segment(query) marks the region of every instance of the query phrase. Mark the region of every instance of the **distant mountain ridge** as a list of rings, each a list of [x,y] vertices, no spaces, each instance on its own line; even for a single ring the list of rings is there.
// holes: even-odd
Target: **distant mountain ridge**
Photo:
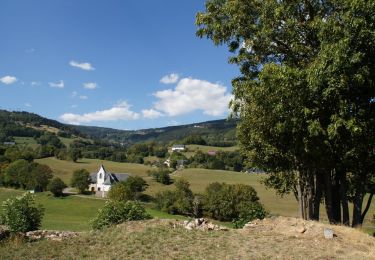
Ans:
[[[235,129],[237,124],[237,120],[229,120],[224,119],[220,120],[217,120],[191,124],[165,127],[136,130],[121,130],[108,128],[87,126],[72,126],[72,127],[85,134],[93,138],[123,143],[124,144],[128,144],[140,142],[151,141],[163,142],[164,143],[183,139],[190,135],[200,135],[206,140],[208,144],[218,146],[231,146],[236,144],[236,140]]]
[[[0,110],[0,140],[4,141],[11,137],[18,136],[27,136],[32,137],[46,131],[65,134],[74,136],[87,138],[115,143],[119,143],[123,145],[130,145],[134,143],[152,141],[166,143],[181,140],[191,135],[199,135],[206,140],[208,145],[223,146],[231,146],[236,144],[236,138],[235,131],[237,120],[228,120],[224,119],[191,124],[138,130],[122,130],[103,127],[72,125],[61,123],[55,120],[49,119],[36,114],[23,111],[14,111]]]

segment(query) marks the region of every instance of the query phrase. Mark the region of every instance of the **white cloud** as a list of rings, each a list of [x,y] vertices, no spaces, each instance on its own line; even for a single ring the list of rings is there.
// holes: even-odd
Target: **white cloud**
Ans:
[[[92,89],[90,90],[95,89],[97,88],[97,83],[93,82],[86,82],[88,83],[83,83],[84,88],[87,89]]]
[[[40,86],[42,83],[41,82],[33,81],[29,84],[32,86]]]
[[[175,73],[171,73],[173,74],[166,75],[160,79],[160,82],[164,84],[173,84],[177,82],[179,78],[179,75]]]
[[[75,105],[71,105],[71,108],[77,108],[79,106]]]
[[[60,119],[68,123],[78,125],[82,123],[87,123],[95,121],[103,121],[126,120],[134,120],[139,118],[141,116],[137,113],[130,110],[131,106],[124,101],[120,103],[109,109],[84,114],[80,115],[81,114],[66,113],[61,116],[60,115]]]
[[[78,92],[77,94],[77,91],[73,91],[71,95],[73,98],[77,96]]]
[[[142,112],[143,118],[151,119],[155,119],[165,115],[162,114],[162,113],[154,109],[146,109],[142,110]]]
[[[64,88],[64,82],[65,81],[61,80],[58,82],[50,82],[48,83],[50,87],[55,88]]]
[[[5,76],[1,78],[0,77],[0,82],[4,84],[8,84],[7,85],[15,83],[17,80],[17,78],[16,77],[7,75],[8,76]]]
[[[157,111],[163,112],[170,116],[176,116],[189,113],[200,109],[205,114],[213,116],[217,116],[224,115],[228,110],[228,105],[233,96],[229,93],[227,91],[226,87],[221,85],[202,80],[189,78],[183,78],[178,83],[175,89],[168,89],[154,93],[153,95],[159,99],[155,104],[154,107]]]
[[[84,95],[80,95],[79,98],[83,100],[87,100],[88,98],[88,97]]]
[[[32,107],[32,105],[31,104],[27,102],[28,103],[23,104],[27,107]]]
[[[69,62],[69,64],[74,67],[75,67],[79,68],[83,70],[90,71],[95,70],[95,69],[90,63],[86,62],[80,63],[73,60]]]

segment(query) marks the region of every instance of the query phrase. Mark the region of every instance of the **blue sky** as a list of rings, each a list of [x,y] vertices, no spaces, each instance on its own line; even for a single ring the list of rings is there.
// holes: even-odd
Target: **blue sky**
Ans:
[[[138,129],[190,123],[225,118],[228,113],[227,104],[231,97],[231,79],[238,74],[236,67],[227,63],[228,53],[225,47],[215,47],[210,40],[196,38],[195,13],[204,10],[204,1],[193,0],[163,0],[159,1],[145,0],[130,1],[120,0],[93,1],[89,0],[0,0],[0,32],[2,36],[0,44],[0,109],[30,111],[61,122],[85,125],[103,126],[121,129]]]

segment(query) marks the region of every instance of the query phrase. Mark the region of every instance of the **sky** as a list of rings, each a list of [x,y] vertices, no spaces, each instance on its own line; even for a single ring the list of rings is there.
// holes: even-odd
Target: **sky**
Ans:
[[[185,124],[226,118],[228,114],[228,103],[232,97],[231,79],[238,75],[238,69],[233,65],[228,64],[229,54],[225,46],[215,46],[209,39],[201,39],[196,36],[195,14],[199,11],[204,11],[204,0],[138,0],[134,1],[118,0],[0,0],[0,7],[0,109],[32,112],[64,123],[107,127],[131,130]]]

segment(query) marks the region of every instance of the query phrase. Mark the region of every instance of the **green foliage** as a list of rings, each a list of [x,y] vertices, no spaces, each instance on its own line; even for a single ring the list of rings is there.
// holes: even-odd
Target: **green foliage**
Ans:
[[[190,135],[186,137],[183,141],[184,144],[192,144],[203,145],[207,145],[207,143],[200,135],[196,134],[194,135]]]
[[[129,176],[127,180],[125,181],[119,182],[113,185],[109,191],[108,194],[108,198],[115,201],[121,201],[136,200],[141,198],[142,196],[142,192],[145,191],[148,185],[144,179],[138,176]]]
[[[63,195],[63,191],[67,186],[60,178],[56,177],[52,179],[48,185],[47,189],[56,197],[62,196]]]
[[[180,179],[175,182],[176,189],[172,191],[169,190],[157,193],[155,197],[156,205],[158,209],[166,212],[172,214],[193,215],[193,207],[194,195],[190,189],[190,185],[186,180]]]
[[[107,201],[103,208],[99,209],[99,210],[95,218],[91,221],[91,225],[93,229],[102,229],[111,225],[119,224],[128,221],[149,219],[152,217],[146,213],[145,209],[139,202],[133,201],[119,202],[121,201]]]
[[[78,169],[73,172],[73,175],[71,181],[71,186],[76,188],[78,189],[80,193],[84,193],[88,188],[90,183],[90,179],[89,172],[85,169]]]
[[[172,183],[172,181],[170,177],[170,171],[168,168],[162,167],[155,170],[150,171],[149,174],[150,175],[154,178],[155,181],[163,184],[168,185]]]
[[[82,158],[82,154],[80,149],[75,148],[71,148],[68,150],[67,157],[68,158],[70,158],[68,159],[74,162],[77,162],[78,159]]]
[[[206,2],[206,10],[197,14],[196,23],[198,25],[197,36],[210,38],[216,45],[227,44],[229,51],[234,54],[228,61],[239,66],[241,75],[233,81],[234,100],[230,103],[235,117],[239,117],[238,136],[243,152],[253,166],[272,172],[283,172],[288,179],[291,172],[297,172],[304,184],[299,186],[303,195],[299,198],[301,206],[303,197],[314,197],[313,200],[320,201],[319,194],[304,194],[319,189],[322,182],[314,181],[324,175],[324,193],[345,194],[337,199],[328,195],[326,203],[332,211],[326,212],[331,222],[347,222],[339,217],[348,215],[346,196],[348,186],[352,186],[358,205],[353,208],[360,210],[367,182],[374,174],[375,112],[375,65],[373,61],[375,50],[375,17],[373,13],[375,2],[365,0],[291,1],[264,1],[260,4],[257,0],[221,0]],[[361,211],[353,214],[354,226],[361,218]],[[353,173],[353,178],[347,179],[348,173]],[[279,188],[291,190],[291,187],[282,187],[277,184]],[[286,180],[283,185],[293,183]],[[311,208],[305,212],[315,212]]]
[[[52,177],[52,170],[48,166],[32,162],[32,163],[22,159],[13,162],[8,165],[2,172],[0,180],[4,186],[8,186],[18,188],[35,190],[36,191],[45,191],[49,181]]]
[[[29,231],[36,230],[40,227],[42,219],[44,213],[44,209],[40,205],[36,205],[32,196],[30,193],[25,193],[24,195],[11,199],[9,199],[3,202],[1,215],[0,216],[0,222],[5,225],[8,226],[11,232],[25,232]]]
[[[31,163],[31,171],[28,177],[27,185],[27,189],[34,190],[40,192],[45,191],[49,182],[52,178],[53,176],[52,171],[50,167],[46,165],[35,163]]]
[[[17,146],[12,146],[14,147],[8,147],[5,151],[4,155],[6,159],[10,162],[16,161],[17,160],[22,159],[26,160],[30,162],[34,160],[35,155],[34,151],[29,147],[25,147],[21,148]]]
[[[255,218],[264,218],[266,213],[259,201],[256,191],[249,185],[238,184],[230,185],[228,184],[215,182],[207,186],[204,196],[204,211],[211,217],[223,221],[235,221],[239,227],[242,223],[247,222]]]

